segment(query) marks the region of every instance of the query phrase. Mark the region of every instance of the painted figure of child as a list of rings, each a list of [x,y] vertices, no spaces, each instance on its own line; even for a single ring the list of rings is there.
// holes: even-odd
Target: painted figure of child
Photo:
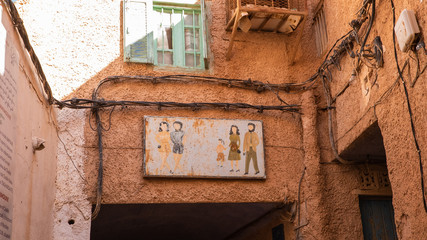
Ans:
[[[217,155],[217,166],[223,167],[223,164],[225,160],[224,150],[226,150],[224,141],[222,139],[218,139],[218,144],[216,149]]]

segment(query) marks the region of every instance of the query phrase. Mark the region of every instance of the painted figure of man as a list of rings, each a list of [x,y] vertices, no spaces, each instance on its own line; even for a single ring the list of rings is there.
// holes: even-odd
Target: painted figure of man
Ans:
[[[244,175],[248,175],[249,166],[252,159],[253,161],[253,165],[255,170],[255,174],[259,174],[259,170],[257,160],[257,155],[256,150],[257,146],[259,143],[259,138],[257,134],[256,132],[255,134],[255,124],[251,123],[248,123],[248,131],[245,135],[244,137],[243,148],[243,154],[246,155],[245,167],[245,171]]]
[[[175,166],[173,172],[175,172],[177,168],[181,170],[182,170],[181,166],[179,164],[184,152],[184,145],[186,138],[184,135],[185,134],[182,130],[183,124],[179,121],[174,121],[173,126],[175,131],[171,132],[170,135],[171,140],[173,144],[173,157],[175,162]]]

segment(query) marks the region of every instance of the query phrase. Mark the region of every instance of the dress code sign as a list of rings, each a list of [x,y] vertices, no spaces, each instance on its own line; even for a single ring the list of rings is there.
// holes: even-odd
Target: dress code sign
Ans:
[[[16,75],[19,70],[18,65],[18,55],[12,41],[8,37],[7,31],[1,23],[0,25],[0,239],[11,239],[12,228],[13,186],[13,165],[16,160],[16,154],[15,150],[16,140],[17,96],[18,92]],[[3,13],[3,9],[0,5],[0,17]]]
[[[167,117],[145,116],[144,121],[144,177],[177,177],[200,178],[237,178],[266,179],[265,169],[262,121],[254,120],[218,119],[174,117]]]

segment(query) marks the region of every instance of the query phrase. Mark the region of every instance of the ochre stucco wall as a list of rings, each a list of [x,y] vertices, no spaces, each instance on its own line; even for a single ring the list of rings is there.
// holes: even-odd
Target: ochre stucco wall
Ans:
[[[358,198],[352,191],[358,188],[359,167],[325,163],[333,160],[328,137],[326,105],[320,83],[311,93],[282,95],[287,102],[301,104],[303,115],[272,112],[205,110],[195,111],[179,109],[165,109],[161,111],[147,108],[116,109],[112,115],[111,130],[104,133],[104,188],[103,203],[242,202],[281,202],[286,195],[289,200],[296,200],[299,180],[305,165],[306,171],[302,184],[301,224],[309,223],[300,230],[307,239],[363,239]],[[29,2],[17,1],[30,36],[57,97],[64,98],[79,97],[88,98],[100,80],[112,75],[165,75],[190,72],[175,70],[162,70],[152,66],[123,62],[122,35],[122,1],[76,1],[46,2],[33,0]],[[142,120],[144,115],[255,119],[264,120],[267,181],[189,179],[142,179]],[[373,122],[377,119],[383,135],[392,190],[398,238],[418,239],[426,235],[427,218],[422,208],[419,168],[411,134],[407,110],[401,84],[396,87],[385,101],[370,108],[393,83],[397,76],[393,55],[391,6],[388,1],[376,1],[377,14],[368,42],[380,34],[384,47],[384,68],[377,69],[378,79],[368,95],[362,93],[360,79],[366,70],[362,70],[359,76],[337,100],[334,121],[335,136],[339,151],[343,150]],[[237,34],[231,61],[224,60],[231,34],[224,30],[226,24],[225,0],[207,1],[211,64],[209,70],[189,73],[221,77],[258,80],[271,83],[302,82],[314,73],[322,60],[316,53],[311,16],[317,1],[307,1],[309,15],[295,65],[289,67],[286,48],[295,47],[295,36],[290,36],[261,33]],[[65,143],[76,151],[71,154],[88,183],[80,179],[65,153],[60,150],[57,187],[63,194],[57,201],[56,229],[64,235],[55,235],[58,239],[80,233],[86,239],[90,230],[90,203],[94,202],[95,196],[98,158],[95,133],[88,125],[88,110],[73,114],[71,110],[60,110],[60,123],[67,135]],[[215,102],[243,102],[257,104],[279,104],[272,93],[258,93],[220,86],[193,84],[118,83],[105,85],[99,96],[106,99],[190,102],[196,101]],[[350,30],[349,22],[354,18],[363,1],[325,0],[325,11],[330,49],[338,38]],[[426,153],[425,114],[425,75],[421,75],[415,87],[409,89],[421,151]],[[341,62],[341,72],[331,66],[333,80],[331,86],[332,96],[336,95],[351,77],[354,59],[344,56]],[[410,8],[416,11],[420,27],[425,30],[426,18],[422,13],[426,12],[426,2],[395,1],[397,18],[403,8]],[[408,58],[408,54],[399,52],[400,66]],[[73,216],[77,223],[70,227],[63,223]],[[108,112],[102,112],[102,120],[107,124]],[[61,205],[68,206],[67,211],[58,210]],[[74,187],[73,194],[66,195]]]
[[[295,200],[299,178],[302,170],[303,149],[301,143],[300,115],[296,114],[248,111],[203,110],[195,112],[188,110],[163,110],[132,108],[122,110],[118,107],[112,115],[112,126],[110,131],[104,133],[104,184],[103,203],[209,202],[281,202],[286,197],[291,201]],[[60,4],[33,1],[17,3],[35,48],[44,64],[44,68],[56,97],[89,97],[93,89],[101,79],[113,75],[160,75],[177,74],[177,70],[160,70],[155,67],[123,62],[122,35],[122,1],[101,2],[67,1]],[[255,119],[264,121],[267,180],[263,181],[192,179],[143,179],[142,174],[142,120],[144,115],[179,116],[238,119]],[[313,73],[305,70],[310,63],[299,61],[289,69],[286,47],[295,47],[294,36],[257,33],[244,34],[238,33],[234,47],[232,61],[224,61],[231,33],[223,31],[226,24],[225,1],[207,1],[209,20],[211,67],[206,71],[184,73],[209,75],[222,77],[259,80],[272,83],[299,82]],[[91,213],[86,200],[93,202],[95,198],[98,156],[96,134],[88,126],[88,111],[79,121],[67,111],[61,110],[59,116],[63,139],[88,184],[81,180],[60,143],[57,184],[58,192],[56,204],[55,238],[62,238],[89,231],[90,224],[86,217]],[[148,84],[127,83],[106,85],[101,91],[100,98],[112,99],[189,102],[197,101],[214,102],[243,102],[253,104],[280,105],[273,93],[261,93],[218,86],[194,84],[185,85],[179,84]],[[310,51],[297,51],[297,58],[311,58],[315,52],[313,44],[304,44]],[[290,95],[285,98],[290,103],[299,103],[299,95]],[[310,30],[307,26],[303,41],[310,42]],[[72,227],[65,223],[70,219],[77,220]],[[108,116],[102,113],[103,121]],[[83,126],[84,136],[80,135]]]
[[[392,35],[393,34],[392,9],[389,1],[376,1],[376,17],[367,43],[370,44],[375,36],[380,36],[383,44],[384,52],[384,68],[370,69],[362,65],[348,89],[336,100],[335,135],[340,153],[369,126],[374,122],[378,122],[383,137],[387,160],[387,166],[393,194],[393,203],[398,239],[420,239],[426,236],[427,215],[423,207],[420,180],[420,172],[418,158],[411,131],[408,109],[405,98],[403,87],[400,81],[382,101],[378,102],[395,82],[398,76],[394,55]],[[344,239],[348,232],[354,232],[353,224],[348,219],[356,219],[361,217],[358,209],[358,197],[350,192],[358,186],[352,183],[359,177],[357,168],[349,166],[336,166],[324,165],[325,177],[324,208],[332,210],[328,215],[324,230],[325,235],[333,238]],[[408,90],[414,116],[414,123],[425,169],[427,146],[425,117],[427,112],[425,97],[426,81],[426,75],[421,75],[414,87],[410,87],[410,82],[415,78],[416,64],[414,53],[404,53],[397,49],[400,68],[408,58],[411,66],[411,78],[405,69],[403,76],[407,82]],[[325,1],[325,12],[328,29],[329,45],[333,44],[334,40],[350,30],[348,23],[355,18],[355,14],[361,5],[361,1]],[[334,67],[330,67],[333,78],[331,84],[331,95],[335,96],[351,78],[357,58],[353,59],[346,55],[340,63],[341,71]],[[404,8],[415,11],[420,29],[426,29],[426,3],[422,1],[394,1],[397,19]],[[331,157],[327,127],[327,112],[319,112],[319,140],[322,153],[322,161],[329,161]],[[368,84],[369,91],[362,90],[362,81],[371,69],[373,76]],[[419,52],[421,67],[425,66],[427,59],[422,50]],[[323,93],[320,88],[317,95],[323,97]],[[361,233],[356,231],[359,239]],[[375,72],[378,76],[375,83]],[[321,102],[320,107],[327,105]]]

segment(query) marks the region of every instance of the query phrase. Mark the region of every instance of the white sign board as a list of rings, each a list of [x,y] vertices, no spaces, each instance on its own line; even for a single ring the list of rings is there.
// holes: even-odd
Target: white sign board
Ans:
[[[175,117],[162,117],[146,116],[144,120],[144,177],[177,177],[200,178],[233,178],[266,179],[265,171],[264,150],[262,121],[254,120],[218,119]]]
[[[7,32],[3,25],[0,25],[0,239],[11,239],[12,225],[12,210],[13,202],[12,198],[13,194],[13,176],[12,167],[15,157],[16,125],[15,127],[16,117],[17,87],[16,79],[13,77],[17,70],[17,56],[16,51],[11,42],[7,42]],[[0,6],[0,14],[3,10]]]

